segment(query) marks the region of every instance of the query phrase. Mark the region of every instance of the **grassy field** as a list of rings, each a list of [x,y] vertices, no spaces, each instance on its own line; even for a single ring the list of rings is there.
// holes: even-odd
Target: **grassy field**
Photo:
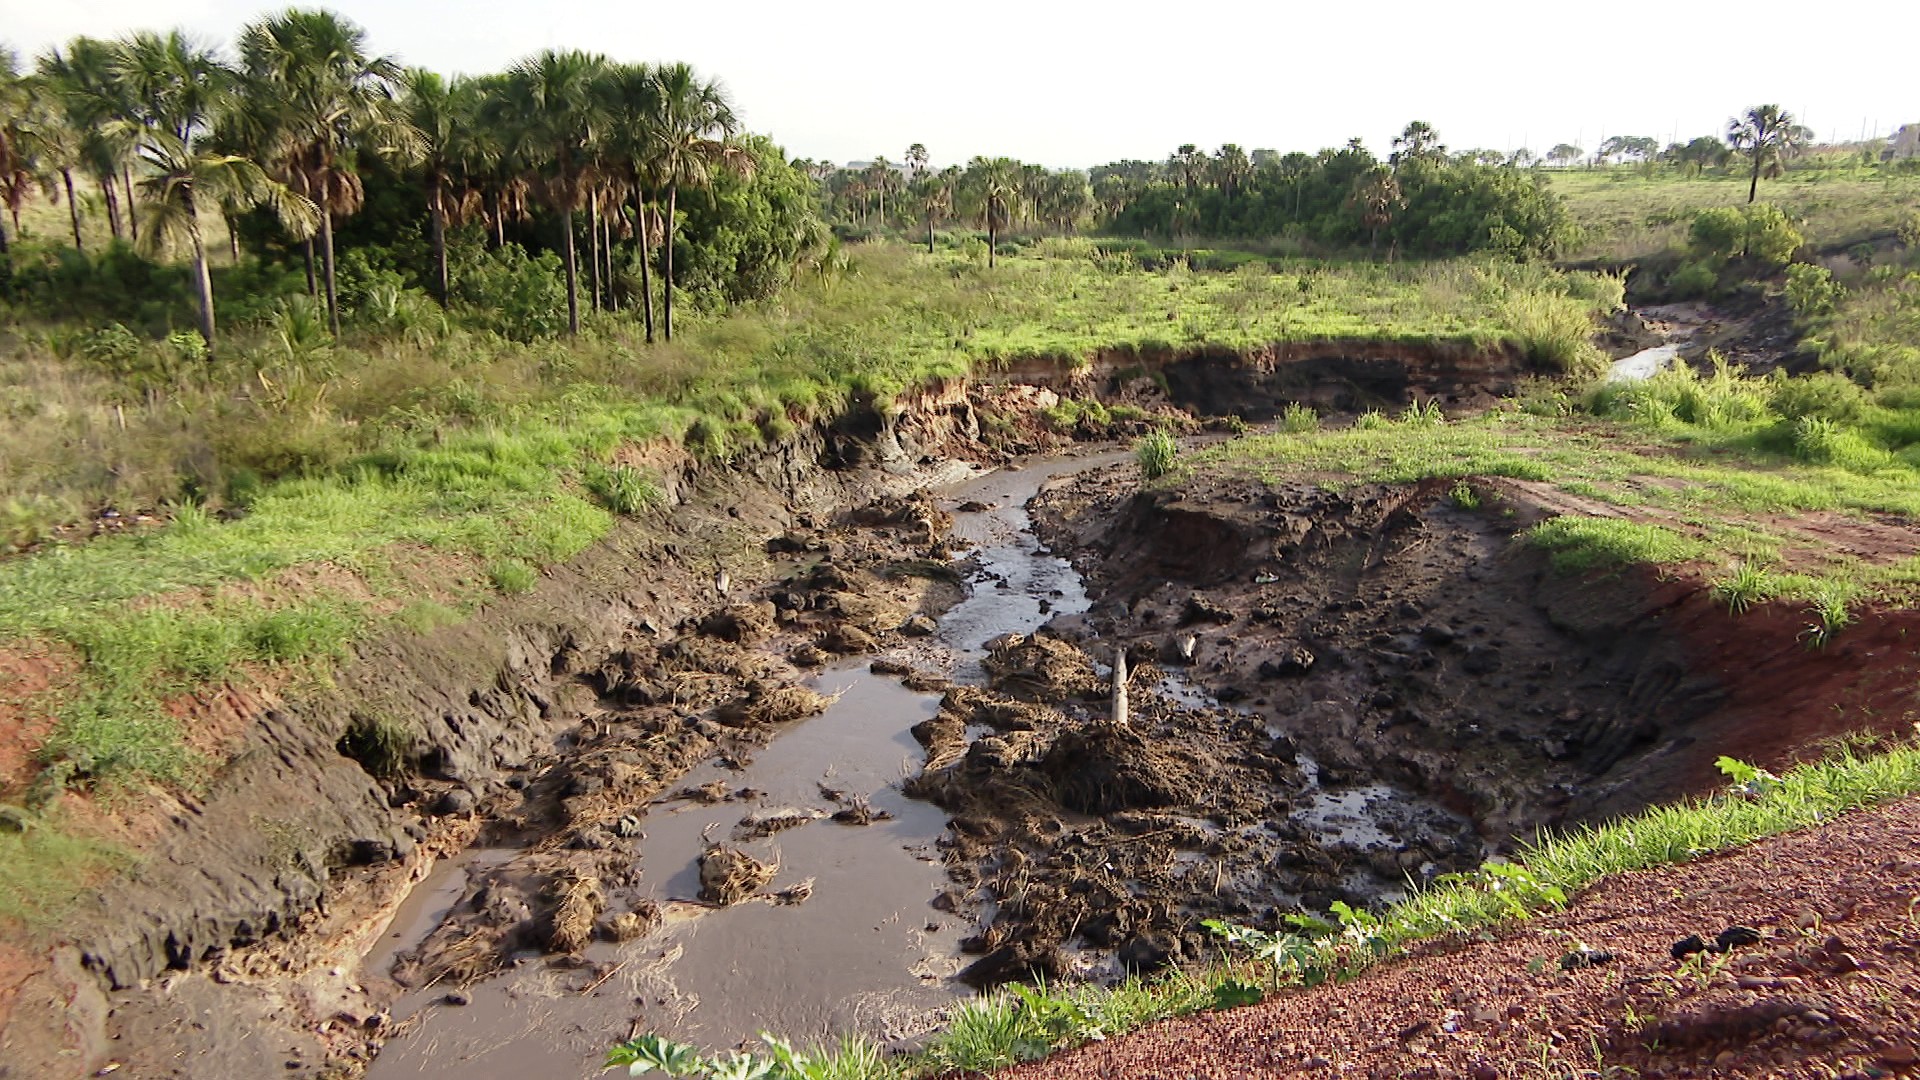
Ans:
[[[1585,244],[1569,258],[1630,261],[1685,247],[1692,214],[1707,207],[1745,205],[1749,179],[1741,174],[1712,171],[1691,179],[1665,169],[1646,176],[1633,167],[1549,170],[1555,191],[1567,197],[1571,214],[1585,232]],[[1901,217],[1920,206],[1920,173],[1884,173],[1879,171],[1814,169],[1789,172],[1782,178],[1761,181],[1759,199],[1776,205],[1801,224],[1810,244],[1825,251],[1890,237]]]

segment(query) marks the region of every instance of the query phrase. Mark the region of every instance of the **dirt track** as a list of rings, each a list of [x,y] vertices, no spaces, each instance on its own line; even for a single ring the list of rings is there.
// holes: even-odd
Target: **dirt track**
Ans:
[[[1608,1077],[1879,1077],[1916,1075],[1920,1040],[1920,800],[1909,800],[1694,863],[1619,876],[1584,894],[1564,913],[1515,926],[1486,941],[1449,939],[1346,984],[1286,993],[1258,1006],[1176,1020],[1008,1073],[1019,1080],[1127,1077],[1137,1080],[1225,1080],[1282,1075],[1431,1078]],[[1758,942],[1677,962],[1669,952],[1678,940],[1740,926],[1758,930]],[[1565,972],[1559,959],[1579,948],[1609,951],[1612,961]]]

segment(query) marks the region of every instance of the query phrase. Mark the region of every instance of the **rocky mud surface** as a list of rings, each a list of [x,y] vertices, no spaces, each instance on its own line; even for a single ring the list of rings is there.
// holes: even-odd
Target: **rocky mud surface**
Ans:
[[[1124,1076],[1141,1080],[1219,1080],[1279,1076],[1496,1080],[1544,1077],[1636,1077],[1648,1080],[1718,1077],[1778,1077],[1859,1080],[1917,1075],[1920,1066],[1920,801],[1908,800],[1695,862],[1609,878],[1578,898],[1567,911],[1512,926],[1482,939],[1460,936],[1431,941],[1417,953],[1346,982],[1283,993],[1258,1006],[1171,1021],[1005,1074],[1023,1080]]]

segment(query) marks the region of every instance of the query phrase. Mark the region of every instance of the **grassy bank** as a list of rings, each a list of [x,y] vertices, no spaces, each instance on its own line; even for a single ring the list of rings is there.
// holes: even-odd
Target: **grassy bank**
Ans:
[[[1789,831],[1832,822],[1838,815],[1920,793],[1920,746],[1909,743],[1862,753],[1843,746],[1832,758],[1775,777],[1728,762],[1737,785],[1725,794],[1649,810],[1614,824],[1540,837],[1508,860],[1422,888],[1379,913],[1344,912],[1337,925],[1305,921],[1293,932],[1266,932],[1222,925],[1223,957],[1209,968],[1110,987],[1032,988],[1016,986],[959,1006],[924,1051],[890,1058],[871,1045],[855,1040],[803,1054],[779,1044],[761,1058],[769,1071],[751,1072],[739,1056],[702,1060],[694,1050],[649,1037],[615,1050],[614,1061],[632,1066],[635,1075],[829,1077],[845,1080],[897,1080],[989,1071],[1132,1030],[1160,1019],[1211,1009],[1238,1006],[1331,980],[1349,979],[1405,953],[1414,942],[1522,921],[1542,910],[1563,907],[1584,890],[1612,875],[1689,861]]]

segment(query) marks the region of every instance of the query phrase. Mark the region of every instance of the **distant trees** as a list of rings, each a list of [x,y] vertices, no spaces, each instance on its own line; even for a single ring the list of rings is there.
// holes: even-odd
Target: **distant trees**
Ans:
[[[1611,136],[1604,140],[1598,150],[1599,157],[1606,160],[1618,160],[1624,162],[1634,162],[1650,160],[1659,150],[1659,145],[1656,139],[1648,137],[1622,136]]]
[[[143,34],[111,42],[82,38],[43,56],[28,74],[10,52],[0,56],[0,191],[12,230],[0,226],[0,252],[16,238],[18,208],[37,192],[67,203],[73,244],[92,253],[84,226],[94,185],[113,237],[132,236],[146,253],[191,252],[194,298],[203,335],[211,342],[215,323],[202,217],[223,216],[236,261],[242,236],[260,257],[304,256],[310,293],[325,296],[329,328],[338,333],[349,311],[348,272],[358,290],[372,273],[393,290],[417,280],[439,303],[488,301],[453,278],[482,259],[481,248],[508,249],[510,230],[563,253],[567,330],[579,331],[584,307],[617,309],[622,296],[641,292],[651,341],[656,279],[672,335],[681,259],[697,261],[701,300],[765,296],[826,248],[809,181],[772,143],[739,139],[732,105],[718,85],[684,65],[619,64],[589,53],[548,50],[502,73],[450,81],[373,53],[360,26],[326,12],[293,9],[255,21],[239,35],[236,63],[174,35]],[[494,283],[555,274],[546,261],[508,251],[479,277]],[[335,234],[356,213],[347,241],[383,251],[336,266]],[[682,239],[688,191],[701,191],[697,237]],[[556,305],[519,324],[535,336],[553,331]],[[634,290],[615,261],[621,239],[632,241],[621,261],[641,279]],[[554,296],[551,278],[519,295]],[[431,243],[413,247],[412,221]]]
[[[987,232],[989,269],[995,265],[998,234],[1007,226],[1020,195],[1020,165],[1014,159],[975,157],[961,178],[961,189],[967,208]]]
[[[1735,151],[1747,155],[1751,163],[1749,203],[1753,203],[1757,196],[1757,187],[1763,170],[1781,170],[1786,157],[1801,144],[1806,136],[1792,115],[1778,106],[1769,104],[1752,107],[1727,122],[1727,143]]]
[[[1376,252],[1380,230],[1391,222],[1394,212],[1405,205],[1405,199],[1393,170],[1385,165],[1374,165],[1356,179],[1351,197],[1352,204],[1359,210],[1362,223],[1369,229],[1369,256]]]
[[[1579,160],[1584,152],[1581,147],[1568,143],[1560,143],[1551,148],[1547,155],[1547,160],[1558,166],[1565,167]]]
[[[1412,121],[1393,140],[1394,151],[1390,156],[1389,162],[1396,167],[1406,160],[1442,159],[1446,156],[1447,148],[1439,143],[1437,132],[1428,124],[1422,121]]]

